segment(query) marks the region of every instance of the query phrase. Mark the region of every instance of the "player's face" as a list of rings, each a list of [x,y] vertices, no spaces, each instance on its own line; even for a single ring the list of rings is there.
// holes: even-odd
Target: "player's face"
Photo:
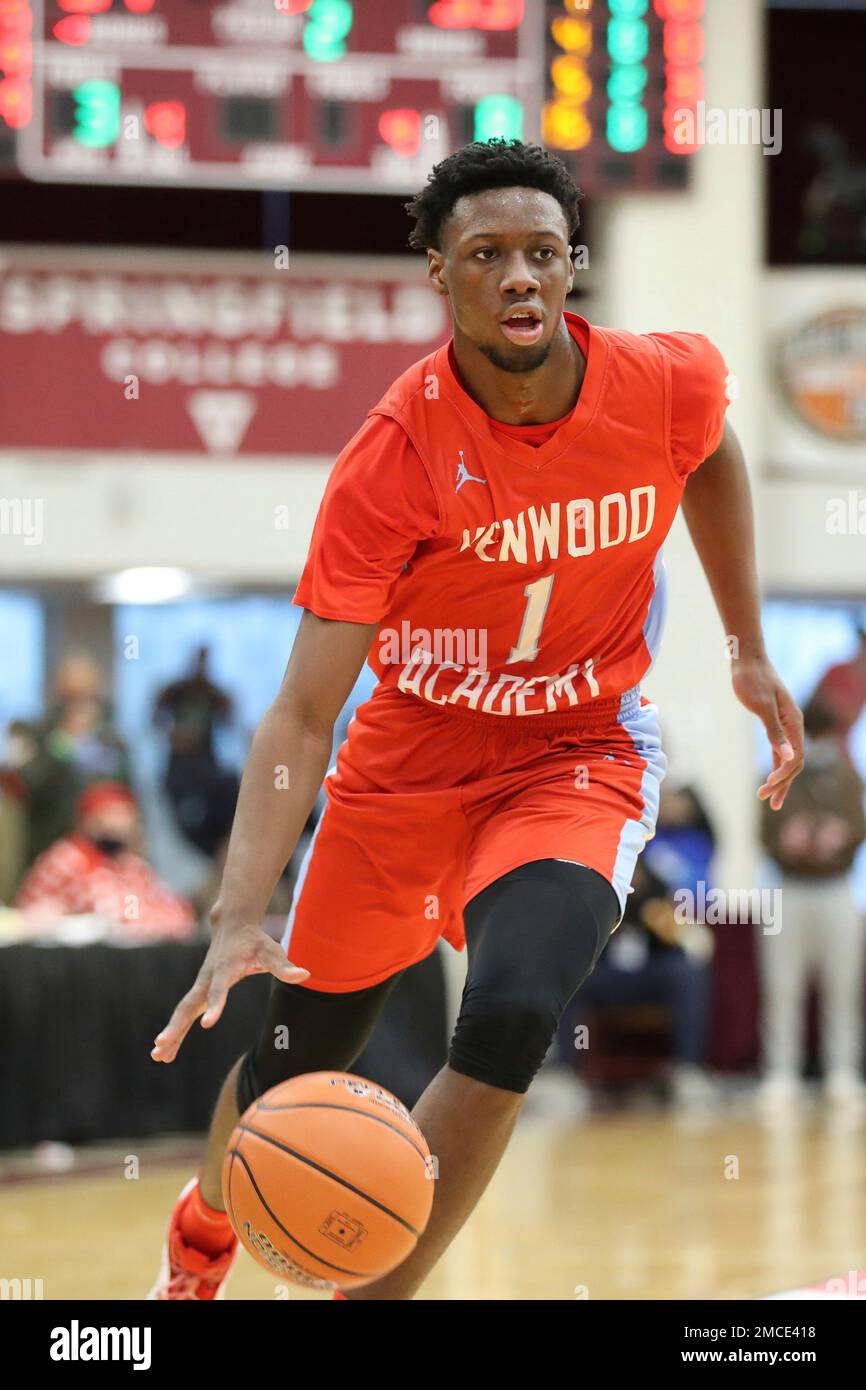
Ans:
[[[489,190],[458,199],[441,232],[442,251],[428,251],[428,276],[434,288],[449,298],[455,333],[476,346],[496,367],[509,372],[529,372],[541,366],[549,353],[573,279],[566,219],[558,202],[548,194],[533,188],[511,187]]]

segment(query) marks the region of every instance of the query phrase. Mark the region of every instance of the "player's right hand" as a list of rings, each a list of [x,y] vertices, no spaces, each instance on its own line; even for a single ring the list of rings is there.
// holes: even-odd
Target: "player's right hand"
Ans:
[[[185,1037],[196,1018],[202,1015],[202,1027],[210,1028],[220,1019],[229,989],[241,979],[256,973],[269,972],[277,978],[288,983],[300,983],[309,976],[309,971],[291,964],[280,946],[257,925],[229,926],[223,924],[216,929],[210,947],[193,986],[177,1005],[166,1027],[157,1035],[151,1057],[156,1061],[169,1063],[174,1060]]]

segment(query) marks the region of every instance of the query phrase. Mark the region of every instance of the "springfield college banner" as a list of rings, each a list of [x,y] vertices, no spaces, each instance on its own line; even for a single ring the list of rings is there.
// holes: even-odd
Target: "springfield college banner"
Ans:
[[[260,257],[201,254],[169,255],[140,251],[86,253],[49,248],[3,252],[0,256],[0,450],[47,452],[53,460],[64,454],[172,454],[286,456],[337,455],[396,374],[443,342],[450,332],[445,302],[425,286],[423,257],[403,262],[293,256],[284,252]]]

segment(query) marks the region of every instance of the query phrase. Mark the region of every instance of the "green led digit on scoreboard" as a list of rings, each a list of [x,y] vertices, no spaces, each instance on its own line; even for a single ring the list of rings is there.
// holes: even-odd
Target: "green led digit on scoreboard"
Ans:
[[[610,101],[606,123],[606,139],[611,148],[622,153],[631,153],[645,147],[648,137],[648,117],[642,99],[648,76],[643,61],[647,56],[649,45],[649,29],[644,17],[649,0],[608,0],[611,17],[607,30],[607,49],[612,64],[606,93]]]
[[[119,87],[114,82],[94,79],[81,84],[72,91],[75,104],[75,124],[72,137],[77,143],[92,148],[101,148],[109,146],[117,140],[120,130],[121,96]]]
[[[475,105],[473,139],[480,142],[488,142],[494,138],[513,139],[523,139],[524,107],[518,98],[504,94],[494,94],[484,98]]]
[[[307,21],[303,35],[303,49],[314,61],[329,62],[342,58],[346,52],[345,40],[352,28],[354,16],[351,0],[314,0],[307,13]]]

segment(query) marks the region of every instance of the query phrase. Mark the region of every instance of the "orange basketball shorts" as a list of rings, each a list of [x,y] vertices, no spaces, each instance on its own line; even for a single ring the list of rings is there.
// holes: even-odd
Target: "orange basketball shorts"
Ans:
[[[656,706],[635,691],[631,702],[608,702],[607,708],[555,716],[495,717],[442,709],[381,684],[355,713],[333,769],[325,777],[326,806],[300,870],[282,943],[291,961],[311,972],[304,985],[325,992],[349,992],[371,986],[431,954],[441,935],[456,949],[464,948],[463,913],[466,904],[500,876],[525,863],[550,857],[575,862],[596,870],[613,885],[623,912],[637,857],[655,831],[660,785],[666,769]]]

